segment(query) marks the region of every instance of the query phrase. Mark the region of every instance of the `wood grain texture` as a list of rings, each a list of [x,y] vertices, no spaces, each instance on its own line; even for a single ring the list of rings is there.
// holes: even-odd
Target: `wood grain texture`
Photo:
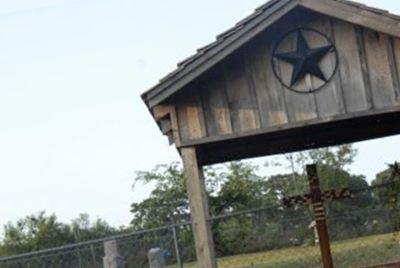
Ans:
[[[395,70],[397,73],[398,74],[394,77],[397,81],[397,88],[395,88],[395,92],[396,100],[399,105],[400,101],[400,85],[399,87],[400,81],[400,39],[398,38],[393,38],[392,42],[393,48],[393,54],[392,54],[394,58]]]
[[[157,122],[163,134],[168,136],[168,137],[170,144],[176,143],[174,144],[179,147],[181,143],[181,141],[179,131],[177,115],[176,110],[174,105],[157,105],[159,106],[155,106],[152,110],[153,115]]]
[[[374,107],[373,99],[372,94],[371,83],[368,65],[367,59],[366,48],[364,40],[364,29],[360,27],[355,26],[355,30],[356,34],[357,44],[359,52],[360,61],[362,72],[362,74],[365,86],[365,89],[367,104],[368,109],[373,109]]]
[[[261,123],[262,127],[268,127],[288,123],[288,117],[285,103],[283,87],[276,78],[274,74],[271,62],[273,46],[272,42],[264,35],[248,46],[247,45],[245,54],[246,62],[246,67],[248,71],[247,74],[253,82],[256,96],[257,104],[259,108]]]
[[[172,126],[172,133],[174,142],[177,147],[180,147],[181,145],[181,139],[179,129],[178,118],[176,108],[175,106],[171,105],[170,112],[170,118]]]
[[[358,46],[356,34],[354,26],[348,23],[337,20],[333,20],[332,22],[336,46],[338,51],[339,59],[339,70],[345,103],[347,112],[356,112],[366,110],[369,108],[367,99],[366,86],[364,80],[360,57],[360,47]]]
[[[397,102],[398,92],[400,91],[399,78],[397,64],[395,56],[394,47],[394,38],[388,36],[388,38],[385,43],[386,43],[387,52],[388,56],[389,66],[391,73],[392,82],[394,91],[394,97],[393,102],[395,103]]]
[[[176,103],[178,118],[178,123],[180,131],[180,135],[183,141],[193,140],[202,138],[206,136],[206,129],[204,119],[204,115],[201,100],[196,87],[195,89],[185,91],[181,95],[177,97]]]
[[[339,1],[325,0],[300,0],[300,4],[305,7],[309,9],[313,10],[319,13],[352,23],[356,25],[366,27],[384,33],[400,37],[400,30],[398,20],[393,18],[389,16],[383,16],[355,6],[344,3]]]
[[[365,48],[368,67],[373,104],[376,109],[392,106],[395,102],[395,96],[392,77],[387,47],[389,40],[389,36],[366,29],[363,31],[364,35]]]
[[[243,132],[255,129],[260,128],[260,122],[259,113],[251,83],[246,75],[246,71],[242,54],[240,53],[225,62],[224,67],[225,68],[226,88],[232,123],[233,130],[237,132]]]
[[[202,80],[203,82],[199,85],[199,89],[202,97],[203,109],[205,115],[205,119],[208,135],[223,135],[232,133],[232,127],[229,108],[228,103],[226,92],[226,84],[223,72],[219,67],[216,67],[212,74],[208,75]]]
[[[326,55],[319,64],[323,73],[328,79],[331,74],[334,74],[331,80],[318,91],[314,92],[318,116],[321,118],[345,113],[345,108],[342,89],[340,72],[334,73],[337,64],[337,60],[333,52]],[[331,21],[328,17],[322,17],[307,25],[311,28],[321,32],[330,38],[333,43],[334,38]],[[327,41],[319,35],[313,33],[308,38],[309,45],[313,48],[325,46],[327,45]],[[314,87],[318,87],[326,83],[315,77],[313,77],[311,82]],[[307,39],[307,31],[305,35]]]
[[[197,260],[197,264],[199,268],[217,268],[217,264],[216,259],[212,234],[209,218],[209,210],[207,197],[204,178],[202,167],[198,165],[197,153],[195,147],[181,148],[181,154],[183,162],[186,179],[186,183],[187,191],[190,203],[190,209],[192,220],[192,224],[195,240]]]

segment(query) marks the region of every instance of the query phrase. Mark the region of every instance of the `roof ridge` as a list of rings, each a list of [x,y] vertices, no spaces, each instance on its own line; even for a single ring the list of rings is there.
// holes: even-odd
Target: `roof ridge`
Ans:
[[[216,39],[212,42],[198,49],[196,54],[192,55],[181,61],[177,65],[177,67],[180,68],[194,61],[208,50],[214,47],[224,40],[230,36],[243,28],[246,24],[254,19],[263,13],[264,11],[280,1],[282,0],[271,0],[266,3],[256,8],[254,12],[238,22],[233,26],[227,30],[217,35]],[[161,81],[164,81],[165,76]]]
[[[335,1],[350,5],[372,12],[377,14],[382,15],[388,16],[395,19],[399,19],[400,21],[400,16],[392,13],[388,10],[378,8],[374,7],[361,3],[351,0],[333,0]]]

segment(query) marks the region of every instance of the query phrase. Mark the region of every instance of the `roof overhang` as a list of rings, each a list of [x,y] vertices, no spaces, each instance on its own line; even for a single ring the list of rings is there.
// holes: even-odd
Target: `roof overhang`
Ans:
[[[290,12],[299,7],[303,8],[357,25],[361,26],[396,37],[400,37],[400,17],[389,13],[388,11],[368,7],[361,4],[345,0],[273,0],[258,8],[252,15],[238,23],[232,28],[218,36],[215,42],[198,50],[196,54],[179,64],[178,69],[165,77],[155,86],[146,92],[142,94],[142,98],[148,107],[151,109],[162,103],[176,93],[228,56]]]

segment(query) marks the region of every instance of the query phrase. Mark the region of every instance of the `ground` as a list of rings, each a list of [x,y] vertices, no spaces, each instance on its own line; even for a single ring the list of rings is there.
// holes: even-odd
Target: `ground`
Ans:
[[[336,268],[354,268],[393,262],[400,261],[400,246],[399,242],[400,234],[384,234],[337,242],[332,243],[332,251]],[[251,254],[239,255],[230,257],[220,258],[218,261],[220,268],[315,268],[320,268],[321,266],[319,250],[319,246],[302,246]],[[193,264],[186,264],[185,268],[192,268],[197,267]]]

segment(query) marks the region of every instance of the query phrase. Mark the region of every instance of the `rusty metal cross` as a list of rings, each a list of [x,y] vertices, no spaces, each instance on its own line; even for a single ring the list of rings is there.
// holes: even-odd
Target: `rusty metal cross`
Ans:
[[[344,188],[346,189],[322,191],[320,187],[320,183],[317,171],[317,165],[307,165],[307,172],[310,189],[310,193],[303,195],[283,198],[282,203],[288,207],[296,205],[312,205],[319,239],[319,242],[322,258],[324,268],[333,268],[333,262],[330,247],[329,236],[326,223],[326,214],[324,204],[325,201],[343,199],[352,197],[352,193],[350,189]]]

